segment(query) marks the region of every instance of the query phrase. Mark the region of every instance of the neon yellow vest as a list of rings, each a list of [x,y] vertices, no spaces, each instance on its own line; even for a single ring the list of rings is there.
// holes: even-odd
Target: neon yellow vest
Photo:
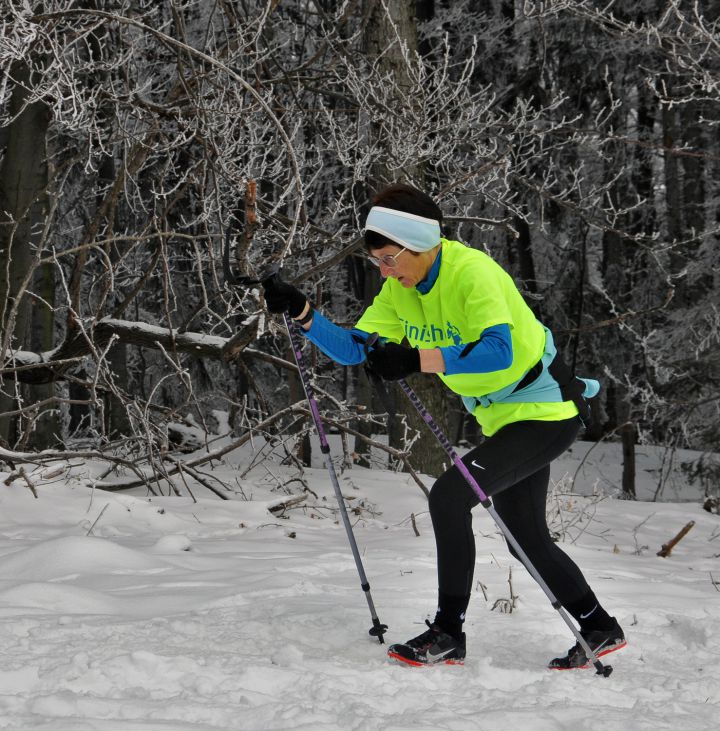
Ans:
[[[426,295],[413,288],[405,288],[393,278],[388,278],[371,305],[363,314],[355,327],[366,332],[376,332],[394,342],[401,342],[405,337],[413,347],[430,348],[474,342],[486,328],[505,323],[510,326],[514,359],[508,369],[486,373],[438,375],[452,391],[465,396],[483,396],[499,390],[521,378],[542,356],[545,344],[545,331],[523,299],[510,276],[488,255],[458,242],[443,239],[440,270],[436,282]],[[549,403],[494,403],[487,407],[478,406],[473,413],[486,436],[490,436],[507,424],[524,420],[541,420],[552,421],[570,418],[578,413],[573,402]]]

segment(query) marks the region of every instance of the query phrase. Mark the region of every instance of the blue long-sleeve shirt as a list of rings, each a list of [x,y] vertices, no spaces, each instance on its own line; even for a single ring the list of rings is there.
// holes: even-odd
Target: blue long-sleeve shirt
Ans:
[[[499,324],[479,332],[477,341],[470,343],[463,343],[440,348],[445,364],[445,374],[450,375],[465,373],[487,373],[508,368],[512,362],[513,353],[510,329],[509,324]],[[336,325],[315,310],[311,327],[303,333],[328,356],[342,365],[354,365],[365,361],[365,349],[364,344],[370,333],[354,328],[347,330]],[[439,252],[426,278],[415,287],[424,295],[431,290],[437,279],[439,272],[442,252]]]

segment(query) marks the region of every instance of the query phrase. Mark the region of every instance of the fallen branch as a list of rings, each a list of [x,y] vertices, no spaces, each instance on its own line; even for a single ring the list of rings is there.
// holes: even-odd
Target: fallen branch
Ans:
[[[39,384],[67,380],[67,371],[70,366],[91,355],[93,347],[102,348],[112,341],[157,350],[164,349],[174,353],[181,353],[197,358],[210,358],[227,362],[237,360],[242,363],[247,358],[263,361],[287,370],[297,370],[295,365],[281,358],[258,350],[248,345],[256,339],[257,320],[253,319],[230,339],[199,332],[183,332],[142,322],[103,318],[85,333],[68,335],[68,339],[57,348],[47,353],[23,352],[13,353],[0,364],[0,376],[13,375],[20,383]]]
[[[145,477],[137,466],[136,461],[127,459],[99,451],[92,450],[86,451],[43,450],[42,452],[22,452],[10,450],[0,447],[0,460],[11,464],[15,462],[30,464],[43,464],[47,462],[56,462],[61,461],[66,463],[73,459],[95,459],[110,462],[124,467],[140,476],[141,480],[134,486],[145,485],[152,491],[148,483],[153,477]],[[19,474],[15,476],[23,476]]]
[[[35,486],[25,471],[24,467],[21,466],[4,480],[4,484],[8,486],[12,484],[13,481],[19,478],[22,478],[35,498],[38,499],[38,495]]]
[[[663,557],[668,557],[675,546],[691,529],[695,524],[694,519],[686,524],[672,540],[665,544],[663,544],[661,549],[656,555]]]
[[[297,412],[299,407],[295,404],[280,411],[250,429],[241,437],[222,447],[182,462],[168,455],[163,456],[174,465],[171,469],[145,475],[137,464],[138,460],[133,460],[96,450],[77,451],[44,450],[40,452],[19,452],[0,447],[0,459],[10,464],[17,462],[29,464],[41,464],[60,461],[67,462],[72,459],[97,459],[121,466],[136,474],[139,479],[122,483],[111,483],[95,482],[94,487],[108,491],[120,491],[145,486],[155,495],[150,482],[165,480],[179,473],[181,469],[186,470],[220,458],[240,447],[250,440],[253,434],[267,428],[287,414]],[[21,468],[7,478],[6,485],[18,477],[24,477],[27,483],[29,478],[21,473]],[[203,485],[221,497],[227,497],[215,488],[205,484]],[[192,476],[197,479],[196,473]],[[34,485],[30,488],[34,491]]]
[[[195,504],[197,501],[192,491],[184,478],[184,471],[201,485],[215,494],[223,500],[229,500],[229,497],[217,488],[209,483],[209,481],[198,471],[184,465],[181,460],[172,460],[175,465],[179,468],[178,471],[183,480],[184,486]]]
[[[165,480],[175,475],[182,469],[186,471],[190,468],[196,467],[207,462],[218,459],[242,446],[252,438],[253,434],[265,429],[289,413],[295,413],[302,410],[296,403],[278,412],[251,428],[241,437],[225,446],[181,463],[171,458],[175,466],[155,478]],[[96,483],[96,488],[108,491],[118,491],[130,489],[144,485],[149,480],[153,478],[149,476],[143,479],[125,483]],[[209,488],[220,497],[224,497],[220,492],[213,488]]]
[[[302,494],[284,500],[268,507],[268,511],[280,517],[284,515],[285,511],[304,502],[308,496]]]

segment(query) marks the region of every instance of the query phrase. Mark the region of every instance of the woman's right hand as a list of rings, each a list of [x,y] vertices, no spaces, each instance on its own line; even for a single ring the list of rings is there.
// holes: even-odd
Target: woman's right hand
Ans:
[[[408,347],[392,342],[378,344],[367,353],[367,364],[371,371],[377,376],[385,380],[400,380],[421,370],[420,357],[420,352],[417,348]]]

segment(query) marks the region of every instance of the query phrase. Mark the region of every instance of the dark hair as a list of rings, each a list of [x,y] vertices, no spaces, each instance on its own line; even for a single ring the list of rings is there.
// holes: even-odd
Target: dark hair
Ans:
[[[438,221],[441,227],[443,218],[442,212],[439,207],[429,195],[409,185],[402,183],[396,183],[387,187],[373,197],[372,206],[379,206],[420,216]],[[397,243],[374,231],[365,231],[364,238],[365,246],[368,250],[382,248],[387,245]]]

